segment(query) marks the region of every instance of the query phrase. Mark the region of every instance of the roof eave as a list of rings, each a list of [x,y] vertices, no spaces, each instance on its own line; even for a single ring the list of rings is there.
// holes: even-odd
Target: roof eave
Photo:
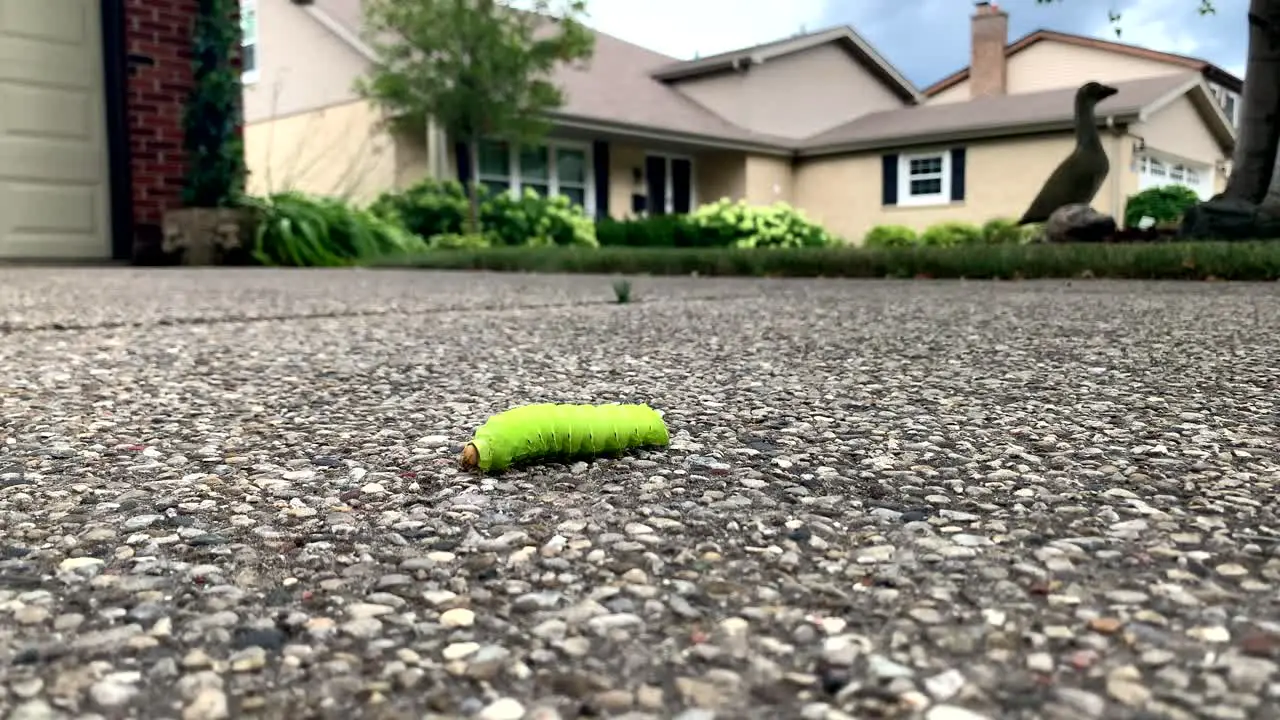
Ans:
[[[327,13],[311,5],[301,5],[300,8],[333,34],[350,46],[354,50],[366,59],[372,62],[376,62],[378,58],[377,53],[363,39],[340,23]]]
[[[935,145],[957,142],[1070,131],[1075,123],[1071,118],[1058,120],[1026,123],[992,125],[947,132],[888,137],[861,141],[832,143],[818,146],[800,148],[798,157],[817,157],[890,148]],[[1126,125],[1138,120],[1139,110],[1108,114],[1100,119],[1099,125]]]
[[[645,139],[694,145],[714,149],[743,151],[791,157],[796,153],[794,147],[770,142],[748,140],[659,128],[647,125],[576,116],[568,113],[548,113],[549,118],[558,127],[599,133],[604,135],[613,134]]]
[[[661,68],[649,74],[653,79],[665,82],[693,78],[734,69],[747,64],[757,64],[764,61],[759,56],[741,55],[704,65],[687,65],[683,63],[673,67]]]

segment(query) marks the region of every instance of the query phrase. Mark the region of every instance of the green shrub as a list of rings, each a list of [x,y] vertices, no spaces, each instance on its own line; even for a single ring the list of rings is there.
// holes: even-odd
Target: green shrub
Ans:
[[[981,229],[982,241],[987,244],[1021,244],[1029,241],[1034,235],[1034,229],[1017,225],[1017,221],[1009,218],[995,218],[986,222]]]
[[[273,266],[343,266],[406,253],[418,253],[427,248],[426,243],[394,222],[365,209],[356,208],[337,199],[311,196],[291,191],[246,200],[246,205],[255,211],[256,228],[248,254],[257,263]]]
[[[819,225],[812,222],[799,210],[781,201],[770,206],[752,206],[742,200],[735,201],[723,198],[700,207],[689,216],[693,224],[702,232],[707,234],[706,245],[746,248],[811,247],[829,246],[838,243],[837,239]]]
[[[505,247],[425,253],[411,257],[387,259],[386,266],[441,269],[639,275],[790,277],[1019,279],[1092,277],[1130,279],[1280,281],[1280,241],[1244,242],[1154,243],[1048,243],[870,249],[861,247],[781,248],[765,252],[752,249],[730,248],[681,249],[641,247]]]
[[[539,246],[552,245],[566,245],[597,246],[595,225],[582,208],[563,196],[544,197],[529,189],[519,196],[509,193],[499,193],[485,201],[481,209],[481,225],[484,232],[498,244]]]
[[[470,249],[490,247],[492,243],[489,237],[483,234],[447,233],[432,236],[428,241],[428,245],[434,249]]]
[[[918,232],[907,226],[890,224],[875,226],[864,236],[863,245],[867,248],[905,247],[917,244],[919,240]]]
[[[724,239],[720,233],[705,231],[686,215],[664,215],[666,214],[620,220],[609,218],[602,219],[596,223],[596,235],[600,246],[663,247],[687,248],[696,247],[710,247]]]
[[[982,229],[975,224],[957,221],[944,221],[929,227],[920,235],[920,243],[925,246],[938,247],[948,247],[979,244],[983,242],[983,236]]]
[[[1199,202],[1199,197],[1195,191],[1183,185],[1167,185],[1141,191],[1129,197],[1125,206],[1124,221],[1125,227],[1136,227],[1144,216],[1152,217],[1157,223],[1171,223],[1180,221],[1185,211]]]
[[[411,232],[424,238],[445,234],[458,234],[464,231],[469,210],[468,199],[461,183],[454,181],[440,181],[425,179],[402,191],[382,193],[369,208],[376,214],[395,221]],[[483,203],[486,188],[480,185],[481,199]]]

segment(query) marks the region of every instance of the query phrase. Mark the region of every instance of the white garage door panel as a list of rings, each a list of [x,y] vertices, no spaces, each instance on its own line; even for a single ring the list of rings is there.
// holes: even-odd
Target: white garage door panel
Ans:
[[[95,0],[0,0],[0,258],[105,258],[111,255],[108,209],[108,174],[98,4]]]
[[[92,188],[61,184],[44,186],[8,184],[0,193],[2,200],[11,211],[10,224],[17,232],[45,230],[73,234],[92,233],[96,228],[96,199]]]
[[[95,236],[100,226],[97,199],[93,187],[62,184],[43,186],[24,186],[11,183],[0,188],[0,207],[5,208],[8,233],[4,248],[10,257],[64,259],[83,258],[84,237]]]
[[[85,92],[10,84],[0,87],[0,115],[4,116],[0,124],[8,134],[15,136],[58,138],[92,144],[94,126],[99,119],[94,116],[89,94]]]

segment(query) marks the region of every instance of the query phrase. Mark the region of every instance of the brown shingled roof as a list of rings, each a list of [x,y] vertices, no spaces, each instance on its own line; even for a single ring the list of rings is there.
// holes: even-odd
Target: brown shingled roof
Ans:
[[[1141,58],[1178,65],[1202,73],[1233,91],[1241,93],[1244,81],[1219,67],[1202,59],[1140,47],[1135,45],[1051,30],[1040,29],[1023,36],[1005,47],[1006,59],[1041,41],[1052,41],[1114,52]],[[925,88],[922,92],[927,96],[933,96],[966,80],[970,73],[970,67],[966,66]]]
[[[879,112],[867,115],[806,140],[801,152],[808,154],[942,141],[946,139],[966,139],[1003,136],[1020,132],[1062,130],[1071,128],[1076,87],[1033,93],[1023,93]],[[1185,91],[1198,80],[1198,74],[1188,72],[1111,84],[1119,91],[1098,105],[1097,114],[1100,119],[1110,116],[1125,120],[1135,120],[1145,108],[1181,90]]]

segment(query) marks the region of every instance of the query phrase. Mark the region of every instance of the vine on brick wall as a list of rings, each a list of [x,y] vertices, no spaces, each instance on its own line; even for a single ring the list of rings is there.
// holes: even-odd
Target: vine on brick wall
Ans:
[[[237,54],[242,41],[238,13],[238,0],[199,0],[192,38],[193,60],[193,88],[184,111],[183,126],[187,166],[182,198],[186,207],[228,207],[238,205],[243,198],[247,173],[241,127],[243,121],[241,76]]]

